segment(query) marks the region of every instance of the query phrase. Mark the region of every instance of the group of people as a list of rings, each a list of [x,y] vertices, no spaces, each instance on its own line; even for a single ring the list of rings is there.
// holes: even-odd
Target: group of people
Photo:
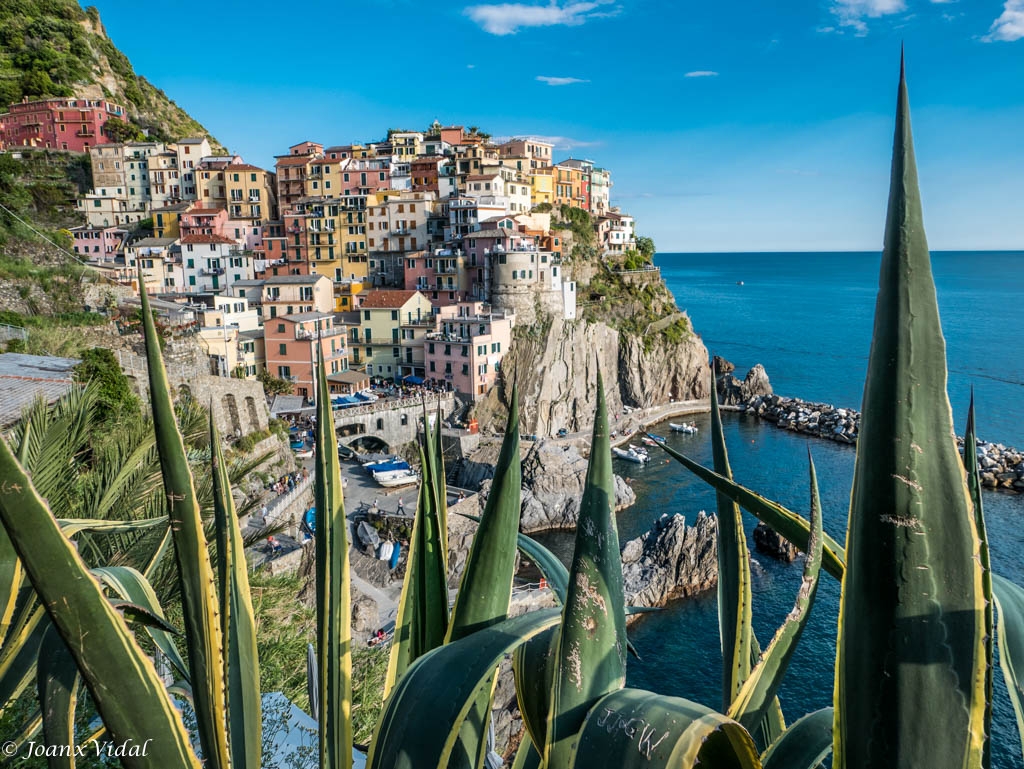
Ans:
[[[309,478],[309,470],[304,467],[300,470],[297,470],[283,475],[275,481],[267,484],[266,489],[278,495],[284,494],[290,492],[301,482]]]

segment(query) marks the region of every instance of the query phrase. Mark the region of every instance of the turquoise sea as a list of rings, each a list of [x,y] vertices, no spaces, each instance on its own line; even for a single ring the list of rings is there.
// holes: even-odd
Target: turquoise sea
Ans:
[[[772,254],[659,254],[656,260],[681,309],[687,310],[710,351],[734,361],[741,376],[756,362],[764,364],[777,393],[859,408],[871,333],[880,254]],[[1024,447],[1024,253],[935,253],[933,263],[948,351],[951,399],[960,432],[971,385],[975,387],[981,437]],[[855,455],[852,447],[799,436],[739,415],[725,414],[726,439],[736,480],[806,514],[809,507],[806,451],[810,448],[816,464],[827,530],[842,543]],[[714,591],[642,618],[629,632],[644,661],[629,660],[628,685],[689,698],[720,710],[721,667]],[[831,703],[839,584],[825,575],[808,625],[779,695],[788,721]],[[616,472],[631,479],[639,502],[618,516],[622,541],[644,532],[662,513],[679,513],[691,519],[699,510],[714,511],[714,495],[675,463],[640,466],[616,461]],[[985,501],[994,570],[1024,585],[1024,495],[986,491]],[[791,607],[800,579],[803,561],[783,565],[755,553],[754,622],[759,641],[765,646]],[[993,763],[998,769],[1024,769],[1015,720],[997,668]],[[674,445],[705,464],[711,463],[707,416],[698,417],[699,435],[683,436],[659,429]],[[572,534],[545,535],[544,541],[566,558],[572,550]]]

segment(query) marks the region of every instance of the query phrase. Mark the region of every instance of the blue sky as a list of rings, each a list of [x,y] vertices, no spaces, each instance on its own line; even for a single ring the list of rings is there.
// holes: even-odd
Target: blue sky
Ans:
[[[135,66],[247,161],[272,167],[273,155],[306,138],[330,144],[381,138],[389,127],[423,128],[433,121],[477,126],[493,134],[555,137],[556,157],[586,157],[612,170],[614,202],[637,217],[639,232],[653,236],[660,251],[875,250],[881,246],[900,43],[905,43],[918,159],[930,245],[938,249],[1024,249],[1024,0],[737,0],[727,3],[654,0],[566,0],[518,3],[310,0],[294,5],[262,0],[177,0],[164,6],[124,0],[95,0],[109,34]]]

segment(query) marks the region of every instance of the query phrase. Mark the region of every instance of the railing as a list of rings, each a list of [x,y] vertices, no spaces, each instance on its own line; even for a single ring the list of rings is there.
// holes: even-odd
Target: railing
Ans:
[[[335,420],[336,424],[346,416],[356,416],[377,413],[385,411],[422,406],[423,398],[416,396],[386,401],[377,401],[367,405],[342,409],[335,412]],[[449,393],[441,397],[444,405],[449,406],[454,397]],[[428,408],[433,406],[437,402],[428,397]]]
[[[319,335],[323,339],[346,334],[347,329],[343,327],[330,327],[332,328],[323,329],[319,331],[314,331],[303,329],[296,329],[295,339],[306,340],[316,339]]]
[[[223,275],[226,271],[222,268],[204,268],[200,270],[202,275],[212,276],[216,276]]]

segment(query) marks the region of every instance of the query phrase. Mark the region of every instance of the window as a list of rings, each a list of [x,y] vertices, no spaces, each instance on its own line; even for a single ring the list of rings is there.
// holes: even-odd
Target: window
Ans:
[[[384,422],[383,418],[377,418],[376,423],[376,429],[379,430],[383,430],[384,428]]]
[[[369,310],[364,310],[363,317],[364,320],[369,321],[371,317],[371,314]]]
[[[429,369],[431,372],[435,372],[436,370],[434,361],[430,361],[429,365]]]
[[[278,366],[278,376],[281,378],[288,378],[291,376],[290,371],[290,366]]]
[[[398,320],[399,315],[397,310],[392,310],[391,313],[391,320]]]
[[[404,413],[402,413],[400,418],[400,422],[402,426],[404,426],[408,424],[408,415]]]
[[[283,323],[279,323],[277,327],[277,332],[280,333],[284,333],[286,328],[285,324]]]
[[[469,365],[467,364],[463,364],[461,370],[461,374],[464,375],[469,375]]]
[[[283,343],[279,344],[279,354],[282,355],[286,355],[287,353],[287,345],[286,343]]]

